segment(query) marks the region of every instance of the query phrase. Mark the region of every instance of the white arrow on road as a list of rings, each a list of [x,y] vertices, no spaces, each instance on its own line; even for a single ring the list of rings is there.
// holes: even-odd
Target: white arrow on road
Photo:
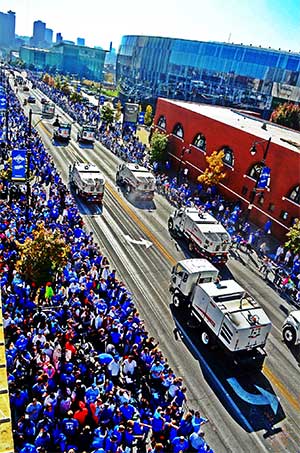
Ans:
[[[149,241],[145,239],[141,238],[139,239],[141,240],[136,240],[132,238],[128,235],[124,235],[125,238],[129,243],[139,245],[144,245],[146,248],[147,249],[152,246],[152,242]]]
[[[238,396],[243,400],[250,404],[257,405],[270,405],[275,416],[278,410],[279,402],[277,396],[262,388],[256,385],[255,384],[256,389],[261,393],[259,394],[255,394],[247,392],[239,383],[236,378],[228,378],[227,381],[233,389]]]

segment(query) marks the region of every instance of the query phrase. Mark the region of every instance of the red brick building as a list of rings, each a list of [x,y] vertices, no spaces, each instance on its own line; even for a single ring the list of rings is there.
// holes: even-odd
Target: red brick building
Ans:
[[[157,127],[169,135],[169,157],[178,168],[188,168],[190,178],[195,180],[207,167],[206,156],[217,150],[223,150],[225,154],[223,161],[226,176],[219,188],[226,199],[240,200],[242,207],[249,212],[250,219],[262,227],[268,220],[272,220],[272,234],[283,240],[285,235],[295,218],[300,218],[300,133],[262,120],[249,114],[232,109],[209,105],[170,100],[159,98],[157,105],[154,122]],[[249,202],[263,166],[269,167],[271,172],[267,189],[258,191],[253,204]],[[254,143],[256,150],[255,156],[249,152]],[[266,161],[262,163],[264,154],[266,154]]]

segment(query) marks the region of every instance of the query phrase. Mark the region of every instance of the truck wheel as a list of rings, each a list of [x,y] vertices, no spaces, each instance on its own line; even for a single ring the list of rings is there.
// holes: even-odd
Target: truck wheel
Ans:
[[[190,253],[193,253],[195,251],[194,244],[192,241],[189,241],[188,245],[188,249]]]
[[[174,226],[173,221],[174,220],[170,219],[168,221],[168,228],[171,234],[172,233],[174,232]]]
[[[75,194],[78,195],[79,195],[79,190],[76,186],[75,190]]]
[[[175,293],[173,296],[173,305],[177,308],[181,308],[181,299],[178,293]]]
[[[210,345],[210,338],[209,334],[205,331],[204,330],[201,334],[201,340],[202,344],[204,344],[206,346]]]
[[[131,186],[127,185],[126,190],[126,191],[128,195],[131,191]]]
[[[283,338],[286,344],[289,346],[295,345],[296,341],[296,333],[294,329],[290,326],[286,326],[283,330]]]

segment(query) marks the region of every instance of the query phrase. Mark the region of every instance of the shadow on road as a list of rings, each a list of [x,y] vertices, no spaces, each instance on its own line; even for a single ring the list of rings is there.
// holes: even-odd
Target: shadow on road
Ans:
[[[195,320],[191,322],[192,317],[187,317],[186,313],[175,308],[172,303],[170,307],[172,312],[175,324],[174,337],[176,341],[183,341],[200,365],[199,377],[202,375],[232,418],[248,432],[255,432],[263,430],[266,437],[273,435],[280,431],[275,425],[286,417],[283,409],[270,382],[260,370],[252,370],[242,369],[234,364],[230,365],[228,359],[218,347],[208,349],[200,342],[199,328],[198,324],[196,328]]]

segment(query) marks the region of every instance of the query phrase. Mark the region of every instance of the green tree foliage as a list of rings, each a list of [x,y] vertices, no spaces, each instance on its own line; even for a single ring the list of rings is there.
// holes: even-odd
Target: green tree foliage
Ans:
[[[300,253],[300,220],[296,219],[294,224],[289,230],[289,231],[286,235],[288,239],[286,243],[285,242],[285,247],[289,249],[295,253],[295,254]]]
[[[82,95],[80,93],[73,91],[70,95],[70,101],[75,103],[77,102],[81,102],[82,98]]]
[[[27,237],[24,243],[17,243],[17,247],[20,257],[16,264],[16,270],[29,282],[33,282],[39,287],[49,281],[53,281],[57,272],[61,271],[63,266],[67,263],[67,259],[70,249],[65,243],[65,241],[58,229],[53,232],[45,228],[44,222],[40,222],[32,233],[33,237],[31,238]]]
[[[300,106],[288,102],[279,105],[272,113],[270,120],[275,123],[288,127],[295,130],[300,130]]]
[[[113,122],[114,118],[114,111],[112,107],[109,105],[107,104],[103,106],[101,110],[101,118],[106,124],[110,124]]]
[[[150,126],[152,123],[153,116],[152,114],[153,110],[151,105],[147,105],[145,112],[144,124],[148,126]]]
[[[155,162],[160,162],[166,160],[166,150],[168,143],[168,135],[162,132],[158,131],[154,131],[151,138],[150,143],[150,161],[152,162],[157,161]]]
[[[210,186],[215,185],[219,183],[226,177],[226,173],[223,172],[223,166],[224,168],[223,161],[224,153],[221,149],[221,151],[214,151],[210,156],[206,157],[206,159],[208,166],[202,175],[198,176],[197,180],[201,183],[207,185],[205,186]]]

